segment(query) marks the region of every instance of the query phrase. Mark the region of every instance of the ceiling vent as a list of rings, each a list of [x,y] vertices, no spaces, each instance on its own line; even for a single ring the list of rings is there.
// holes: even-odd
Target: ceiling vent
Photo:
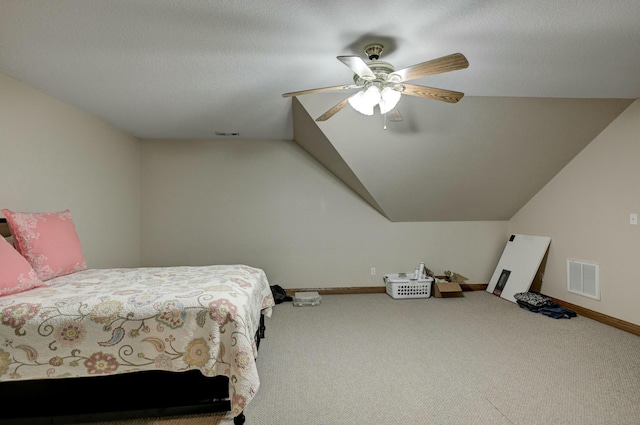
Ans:
[[[569,259],[567,262],[567,278],[568,290],[569,292],[600,300],[599,269],[599,265],[594,263],[590,263],[578,260]]]

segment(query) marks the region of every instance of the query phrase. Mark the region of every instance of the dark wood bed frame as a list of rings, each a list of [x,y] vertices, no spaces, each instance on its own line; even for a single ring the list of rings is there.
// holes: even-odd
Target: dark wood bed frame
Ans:
[[[29,381],[13,381],[0,383],[0,397],[2,403],[0,424],[27,425],[67,424],[149,417],[228,411],[230,407],[228,396],[228,378],[224,377],[205,378],[198,370],[179,373],[160,371],[143,371],[110,376],[35,380]]]
[[[107,376],[14,381],[0,382],[0,425],[44,425],[80,423],[137,418],[209,413],[231,411],[228,387],[229,380],[226,376],[206,377],[198,370],[182,372],[159,371],[143,371]],[[265,335],[265,326],[264,315],[261,315],[259,328],[255,336],[257,348]],[[242,411],[234,420],[234,425],[242,425],[245,421],[245,415]]]

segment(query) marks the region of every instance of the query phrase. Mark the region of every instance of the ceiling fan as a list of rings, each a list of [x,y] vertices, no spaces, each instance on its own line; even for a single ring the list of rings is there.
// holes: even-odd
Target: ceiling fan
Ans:
[[[354,72],[354,84],[342,85],[298,91],[282,94],[283,98],[322,92],[356,89],[361,90],[338,103],[315,120],[326,121],[349,104],[358,111],[366,115],[373,115],[374,108],[377,104],[382,115],[389,114],[390,121],[402,121],[402,117],[396,107],[402,94],[438,100],[450,103],[457,103],[465,94],[459,92],[407,83],[407,81],[441,73],[467,68],[469,63],[463,54],[457,53],[424,62],[405,68],[397,70],[390,63],[379,60],[381,54],[383,50],[383,45],[375,43],[366,46],[364,51],[370,61],[366,62],[359,56],[338,56],[337,58]]]

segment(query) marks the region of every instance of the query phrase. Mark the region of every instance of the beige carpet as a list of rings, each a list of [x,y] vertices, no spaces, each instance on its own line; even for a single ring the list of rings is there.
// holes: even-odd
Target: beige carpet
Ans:
[[[262,343],[258,360],[261,387],[256,397],[246,409],[247,425],[437,424],[492,425],[640,425],[640,338],[586,318],[555,319],[526,311],[508,301],[481,291],[465,294],[464,298],[444,299],[394,300],[385,294],[323,296],[321,305],[314,307],[294,307],[290,304],[276,305],[272,319],[267,319],[266,338]],[[102,425],[158,425],[233,424],[231,415],[218,414],[146,419],[98,423]]]

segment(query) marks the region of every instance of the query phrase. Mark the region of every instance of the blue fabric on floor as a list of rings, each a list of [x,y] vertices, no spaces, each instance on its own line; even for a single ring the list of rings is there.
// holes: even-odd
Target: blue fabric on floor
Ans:
[[[562,318],[567,318],[576,317],[577,315],[575,312],[569,309],[562,307],[558,304],[554,304],[552,305],[543,307],[539,309],[540,313],[557,319]]]
[[[547,316],[552,317],[556,319],[576,317],[578,315],[573,311],[563,307],[556,303],[538,308],[529,308],[519,302],[518,304],[520,307],[536,313],[540,313]]]

